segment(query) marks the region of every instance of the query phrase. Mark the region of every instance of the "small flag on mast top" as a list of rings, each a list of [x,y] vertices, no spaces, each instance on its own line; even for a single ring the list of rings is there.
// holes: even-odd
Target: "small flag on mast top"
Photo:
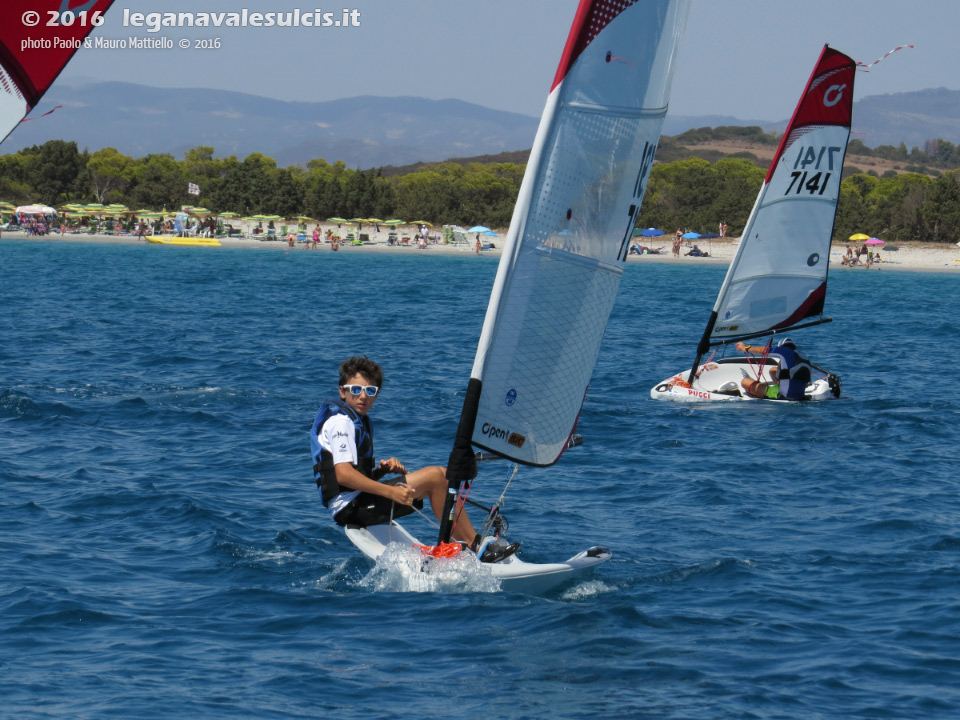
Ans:
[[[198,195],[200,194],[200,190],[199,186],[193,183],[188,183],[188,194]]]

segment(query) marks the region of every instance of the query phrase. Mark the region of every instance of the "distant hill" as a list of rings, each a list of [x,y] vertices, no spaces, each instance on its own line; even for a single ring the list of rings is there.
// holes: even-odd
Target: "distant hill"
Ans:
[[[216,156],[237,155],[240,159],[255,151],[275,158],[280,166],[303,165],[315,158],[344,162],[350,167],[406,166],[455,158],[467,158],[530,149],[540,119],[520,114],[495,110],[458,100],[364,96],[325,102],[285,102],[242,93],[216,90],[156,88],[126,83],[110,82],[79,86],[54,85],[36,112],[41,113],[59,104],[64,106],[52,114],[21,125],[0,147],[0,153],[8,153],[55,138],[76,141],[81,148],[116,147],[120,152],[137,158],[152,153],[168,153],[179,159],[186,150],[199,145],[214,146]],[[863,98],[854,104],[854,136],[869,146],[906,144],[909,149],[937,137],[960,145],[960,92],[943,88]],[[724,116],[666,116],[664,135],[677,135],[694,128],[728,125],[759,126],[768,131],[782,130],[788,121],[768,122]]]
[[[866,97],[854,104],[853,120],[854,130],[864,133],[853,137],[858,137],[868,146],[890,145],[897,146],[902,142],[909,148],[918,147],[922,149],[926,140],[941,139],[960,145],[960,91],[938,88],[902,93]]]
[[[358,97],[326,102],[285,102],[237,92],[196,89],[165,89],[125,83],[112,82],[80,86],[53,86],[37,111],[63,104],[54,114],[21,125],[0,148],[0,152],[11,152],[55,138],[76,141],[81,148],[116,147],[120,152],[137,158],[152,153],[169,153],[180,159],[185,151],[199,145],[213,146],[217,156],[237,155],[240,159],[255,151],[275,158],[280,166],[304,165],[311,159],[343,160],[349,167],[369,167],[441,160],[453,156],[479,155],[531,147],[539,120],[522,114],[499,111],[457,100],[432,100],[410,97]]]

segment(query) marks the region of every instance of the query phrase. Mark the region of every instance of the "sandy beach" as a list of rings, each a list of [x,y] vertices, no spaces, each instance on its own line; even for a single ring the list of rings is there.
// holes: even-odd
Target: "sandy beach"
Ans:
[[[916,242],[896,243],[897,251],[879,251],[883,260],[869,268],[862,265],[850,267],[839,264],[848,244],[833,244],[830,257],[832,268],[842,272],[870,272],[888,270],[936,272],[960,272],[960,246]],[[739,238],[698,242],[700,248],[709,253],[708,257],[685,256],[691,246],[685,245],[679,258],[671,256],[671,240],[666,235],[667,241],[660,243],[650,242],[651,238],[635,238],[635,244],[640,242],[653,248],[664,247],[664,254],[628,255],[628,263],[665,263],[698,265],[709,264],[727,265],[734,256]],[[369,232],[370,241],[362,245],[340,244],[340,252],[353,253],[391,253],[428,255],[445,254],[476,255],[472,246],[429,243],[422,251],[412,242],[407,246],[388,245],[388,231],[384,228],[379,232]],[[315,251],[311,244],[298,243],[292,249],[286,241],[265,241],[248,238],[221,238],[221,249],[238,248],[251,248],[266,251],[307,252],[332,252],[329,244],[321,243]],[[134,236],[68,234],[60,236],[56,234],[30,239],[36,242],[139,244],[147,242]],[[482,251],[483,256],[499,256],[506,230],[501,228],[497,233],[501,236],[494,241],[496,248]],[[3,232],[2,240],[21,240],[27,237],[23,232]],[[328,228],[346,235],[346,230],[335,225],[320,223],[324,234]],[[212,252],[218,248],[207,248]],[[164,249],[177,251],[172,247]]]

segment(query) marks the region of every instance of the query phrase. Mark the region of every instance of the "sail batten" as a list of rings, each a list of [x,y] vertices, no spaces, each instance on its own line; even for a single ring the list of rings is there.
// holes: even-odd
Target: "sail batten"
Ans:
[[[667,107],[678,42],[685,22],[689,0],[581,0],[538,130],[506,240],[473,367],[472,378],[480,383],[473,424],[461,422],[461,430],[471,427],[470,443],[523,464],[543,466],[557,462],[574,430],[623,271],[625,249],[639,211]],[[455,464],[452,452],[447,478],[456,483]]]

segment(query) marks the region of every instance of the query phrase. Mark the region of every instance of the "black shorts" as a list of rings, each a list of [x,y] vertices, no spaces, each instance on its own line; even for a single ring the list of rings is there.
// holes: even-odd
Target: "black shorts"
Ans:
[[[340,526],[354,525],[362,527],[388,523],[391,518],[396,519],[412,514],[415,508],[419,510],[423,508],[423,503],[422,499],[415,500],[412,506],[401,505],[383,496],[362,492],[333,517],[335,521]],[[405,476],[396,476],[382,481],[387,485],[396,485],[404,482]]]

